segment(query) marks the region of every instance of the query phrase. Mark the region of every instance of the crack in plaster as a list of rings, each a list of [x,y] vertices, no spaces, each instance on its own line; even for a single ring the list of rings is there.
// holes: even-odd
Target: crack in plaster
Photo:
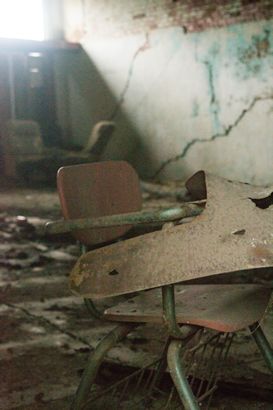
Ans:
[[[10,303],[5,303],[4,305],[9,308],[15,309],[20,311],[29,317],[33,320],[37,321],[44,325],[47,325],[53,328],[59,332],[77,341],[82,343],[92,349],[92,347],[90,343],[84,338],[80,336],[78,336],[71,332],[63,329],[54,323],[42,316],[36,315],[32,313],[31,313],[26,309],[15,305]]]
[[[213,64],[212,62],[208,60],[203,60],[205,61],[201,61],[201,62],[206,68],[208,79],[208,83],[210,98],[210,103],[209,101],[210,106],[210,110],[214,119],[214,123],[215,129],[214,127],[214,132],[219,132],[219,129],[221,129],[221,125],[220,124],[218,115],[219,113],[219,106],[218,101],[216,96],[215,83],[215,77]]]
[[[214,79],[213,66],[210,61],[206,60],[205,59],[202,63],[206,66],[208,75],[208,79],[210,94],[210,104],[213,105],[215,104],[216,100],[216,96],[214,84]]]
[[[123,103],[125,98],[125,96],[130,86],[131,80],[133,75],[135,63],[137,58],[139,54],[147,50],[150,46],[149,33],[146,33],[144,42],[135,52],[129,65],[129,67],[125,84],[119,98],[113,111],[109,118],[110,121],[114,119],[115,118]]]
[[[156,171],[151,178],[153,179],[157,177],[166,167],[172,163],[180,160],[185,158],[189,151],[194,145],[204,143],[211,142],[219,138],[223,138],[228,137],[235,127],[240,123],[247,113],[251,111],[258,102],[262,101],[271,100],[273,99],[273,95],[271,96],[259,97],[255,97],[251,102],[248,107],[244,108],[234,122],[227,127],[222,132],[214,134],[210,138],[204,139],[196,138],[188,142],[184,148],[181,153],[163,162],[159,168]]]

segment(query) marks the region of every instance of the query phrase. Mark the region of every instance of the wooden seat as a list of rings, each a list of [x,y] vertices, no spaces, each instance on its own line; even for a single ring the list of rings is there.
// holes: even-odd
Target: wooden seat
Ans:
[[[234,332],[247,327],[260,320],[264,313],[269,301],[271,293],[271,289],[260,285],[247,284],[241,285],[213,285],[177,285],[175,289],[175,303],[177,323],[182,324],[201,326],[222,332]],[[152,323],[163,323],[162,306],[162,295],[160,289],[154,289],[149,291],[143,292],[139,295],[105,310],[104,315],[105,319],[121,322]]]

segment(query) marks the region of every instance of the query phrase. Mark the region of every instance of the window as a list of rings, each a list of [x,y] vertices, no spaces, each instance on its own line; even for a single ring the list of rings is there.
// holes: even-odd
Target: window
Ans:
[[[45,38],[44,20],[43,11],[43,0],[0,0],[0,38],[22,39],[29,40],[44,40]]]

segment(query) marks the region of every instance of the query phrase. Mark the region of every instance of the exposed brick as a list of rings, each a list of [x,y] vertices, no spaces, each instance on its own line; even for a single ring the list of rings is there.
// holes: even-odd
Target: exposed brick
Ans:
[[[273,17],[273,0],[175,0],[137,0],[133,1],[119,0],[86,0],[81,2],[84,6],[84,25],[89,33],[95,36],[119,36],[149,31],[158,28],[163,28],[173,26],[180,26],[186,32],[192,32],[205,30],[210,28],[217,27],[249,21],[263,19],[268,19]]]

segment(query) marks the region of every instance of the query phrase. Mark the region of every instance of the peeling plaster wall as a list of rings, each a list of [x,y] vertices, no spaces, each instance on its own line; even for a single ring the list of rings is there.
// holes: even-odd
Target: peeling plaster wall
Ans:
[[[266,14],[255,14],[264,20],[243,22],[242,2],[222,2],[222,6],[233,5],[233,15],[229,18],[219,17],[221,9],[213,10],[214,19],[209,15],[207,26],[196,24],[201,19],[193,20],[193,13],[186,21],[183,12],[183,24],[177,20],[165,19],[163,24],[159,13],[137,29],[136,20],[142,20],[147,17],[148,5],[157,3],[153,1],[125,2],[67,0],[65,6],[67,39],[80,41],[85,53],[80,60],[66,62],[71,94],[72,134],[74,141],[83,144],[92,125],[98,120],[113,119],[117,125],[117,131],[106,152],[105,159],[128,159],[144,177],[161,177],[184,178],[202,168],[220,175],[257,184],[273,183],[273,19],[268,18],[270,10],[266,8]],[[203,2],[199,8],[202,12],[212,2]],[[137,10],[129,7],[129,3],[139,5]],[[156,10],[167,2],[162,0]],[[253,7],[253,1],[244,3]],[[270,5],[272,14],[272,2],[263,2]]]

